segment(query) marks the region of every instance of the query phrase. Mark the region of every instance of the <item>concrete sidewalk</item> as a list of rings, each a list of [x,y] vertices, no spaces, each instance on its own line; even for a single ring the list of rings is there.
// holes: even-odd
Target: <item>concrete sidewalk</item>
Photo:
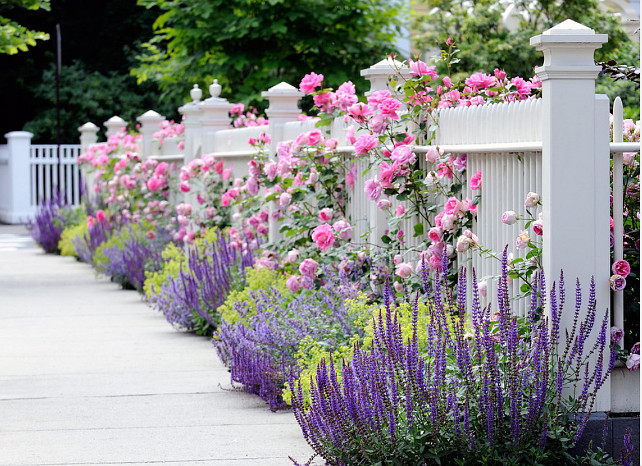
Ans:
[[[0,465],[168,464],[177,465],[289,465],[288,454],[303,462],[313,453],[305,442],[291,412],[271,413],[260,398],[230,389],[229,373],[220,363],[208,339],[175,331],[160,314],[145,305],[136,292],[120,290],[116,285],[95,276],[91,268],[70,258],[46,255],[25,240],[23,230],[0,225]]]

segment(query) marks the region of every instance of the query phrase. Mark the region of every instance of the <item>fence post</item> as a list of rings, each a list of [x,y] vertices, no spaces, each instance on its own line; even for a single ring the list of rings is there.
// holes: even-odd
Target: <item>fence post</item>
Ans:
[[[199,105],[202,95],[202,91],[196,83],[190,91],[190,96],[193,100],[177,109],[184,117],[183,123],[184,127],[184,133],[185,143],[183,152],[184,154],[184,165],[199,157],[198,152],[202,144],[201,139],[202,132],[201,125],[201,117],[203,112]]]
[[[96,125],[91,122],[88,122],[78,128],[78,130],[80,133],[80,140],[81,148],[82,152],[86,152],[90,145],[98,143],[98,138],[97,134],[99,129]]]
[[[160,123],[166,118],[151,109],[137,118],[137,120],[141,125],[140,130],[142,138],[141,142],[142,150],[139,155],[144,159],[149,157],[158,153],[158,147],[154,147],[153,140],[153,134],[160,130]]]
[[[402,63],[389,57],[373,65],[369,68],[361,70],[360,74],[371,83],[371,89],[364,94],[368,96],[377,91],[384,90],[389,90],[395,98],[401,99],[401,95],[389,86],[389,78],[399,73],[408,79],[410,71],[408,67]],[[372,244],[379,244],[382,236],[388,228],[387,214],[380,210],[375,202],[369,202],[368,208],[369,210],[369,227],[371,232],[369,242]],[[405,232],[408,234],[412,232]]]
[[[262,97],[268,100],[269,105],[266,111],[269,123],[269,132],[271,140],[270,149],[270,154],[275,154],[277,143],[283,141],[284,133],[284,127],[287,122],[296,121],[301,111],[298,107],[298,102],[304,94],[291,85],[285,82],[282,82],[270,88],[268,91],[262,92]],[[269,238],[272,243],[280,237],[278,223],[272,218],[273,206],[270,202]]]
[[[33,215],[33,211],[31,195],[30,162],[30,153],[31,139],[34,134],[24,131],[15,131],[4,134],[8,144],[8,211],[2,216],[1,220],[10,224],[16,224],[24,222]],[[36,205],[38,200],[33,198],[33,204]]]
[[[542,193],[544,230],[543,241],[543,265],[549,291],[553,282],[558,282],[562,268],[569,292],[574,289],[576,277],[580,280],[586,303],[591,276],[595,278],[598,316],[609,307],[609,265],[610,260],[609,233],[609,200],[610,188],[609,165],[609,109],[607,97],[595,95],[595,81],[600,69],[594,62],[594,52],[607,41],[607,37],[571,20],[567,20],[531,39],[531,44],[544,53],[544,64],[535,70],[542,82],[543,111],[542,116]],[[607,412],[610,408],[610,386],[607,382],[600,390],[594,410]],[[559,326],[563,346],[565,331],[573,326],[572,306],[565,311]],[[585,343],[584,348],[591,348],[597,339],[596,335]],[[608,365],[608,331],[604,366]],[[601,318],[597,317],[595,325],[599,333]]]
[[[201,123],[202,125],[202,145],[203,153],[212,153],[215,149],[215,142],[214,137],[217,132],[223,130],[228,129],[230,124],[229,112],[233,105],[227,99],[219,97],[221,92],[221,87],[216,78],[209,87],[210,97],[198,105],[202,111]]]
[[[110,136],[119,132],[125,127],[127,126],[127,122],[119,116],[113,116],[103,123],[103,124],[107,129],[105,134],[108,141]]]

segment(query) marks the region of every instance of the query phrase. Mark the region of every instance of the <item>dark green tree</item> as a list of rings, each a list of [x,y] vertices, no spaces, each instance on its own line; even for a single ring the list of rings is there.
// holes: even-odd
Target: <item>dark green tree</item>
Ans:
[[[391,0],[139,0],[139,4],[162,11],[154,23],[155,37],[144,44],[147,52],[140,56],[140,63],[133,71],[140,82],[154,81],[159,83],[165,99],[177,101],[185,97],[192,83],[209,84],[214,77],[223,85],[225,95],[233,99],[255,104],[260,102],[260,92],[284,80],[296,86],[304,75],[312,71],[324,74],[328,85],[336,86],[347,80],[352,80],[361,90],[365,90],[364,82],[359,79],[359,71],[382,59],[384,54],[392,51],[399,30],[402,1]]]

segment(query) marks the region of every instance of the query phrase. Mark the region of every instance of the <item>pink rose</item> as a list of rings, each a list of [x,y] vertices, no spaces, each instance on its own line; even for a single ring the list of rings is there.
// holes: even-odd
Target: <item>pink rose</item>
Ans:
[[[320,131],[316,129],[309,131],[308,136],[309,145],[314,146],[318,145],[322,140],[322,135]]]
[[[292,275],[287,279],[286,284],[288,288],[291,293],[295,293],[299,291],[301,288],[301,284],[298,276],[294,275]]]
[[[541,236],[543,235],[543,222],[540,220],[536,220],[538,221],[534,221],[532,224],[533,231],[536,235]]]
[[[471,177],[469,185],[471,190],[476,190],[481,188],[481,178],[482,176],[481,171],[479,171],[476,173]]]
[[[478,283],[478,290],[481,297],[485,298],[487,297],[487,282],[486,280],[482,280],[482,281]]]
[[[168,165],[166,162],[162,162],[158,164],[154,172],[156,174],[155,175],[159,176],[163,175],[167,171]]]
[[[404,215],[405,211],[405,207],[401,204],[396,207],[396,216],[399,217],[403,215]]]
[[[96,219],[99,223],[103,223],[106,219],[106,216],[104,211],[102,210],[98,210],[96,213]]]
[[[380,165],[379,179],[382,187],[390,187],[393,179],[395,175],[399,168],[399,164],[396,162],[390,164],[386,162],[382,162]]]
[[[397,264],[396,267],[395,274],[403,279],[406,279],[410,277],[413,271],[411,263],[402,263],[404,262]]]
[[[333,215],[333,210],[329,208],[324,208],[319,212],[318,217],[320,222],[326,222],[330,221]]]
[[[153,177],[147,181],[147,187],[151,192],[157,191],[162,188],[162,183],[160,179],[156,177]]]
[[[411,70],[410,75],[414,77],[419,77],[425,75],[429,75],[432,79],[436,79],[438,76],[435,70],[435,66],[428,67],[424,62],[420,60],[414,61],[411,59],[409,59],[409,65]]]
[[[380,184],[376,178],[370,178],[364,182],[364,190],[369,199],[374,201],[379,199],[382,193],[382,188]]]
[[[529,192],[526,197],[525,204],[524,204],[526,208],[530,208],[534,207],[539,203],[540,199],[540,195],[536,193],[532,192]]]
[[[482,89],[492,87],[496,84],[496,80],[494,76],[491,76],[484,73],[479,72],[475,73],[465,80],[465,84],[468,86],[475,87],[478,89]]]
[[[252,177],[248,178],[247,183],[246,181],[245,188],[246,188],[248,193],[253,196],[257,194],[259,190],[259,186],[258,181],[256,177],[252,176]]]
[[[320,86],[324,78],[323,74],[317,74],[313,72],[312,73],[305,75],[300,83],[299,88],[300,91],[306,94],[310,94],[314,92],[317,87]]]
[[[282,193],[279,199],[279,205],[282,207],[284,207],[290,204],[292,197],[292,195],[286,192],[284,193]]]
[[[508,225],[512,225],[516,222],[517,218],[517,214],[513,211],[507,211],[502,214],[502,221],[503,223]]]
[[[461,208],[461,204],[459,200],[454,197],[450,197],[452,198],[449,198],[444,206],[444,213],[448,215],[456,215],[460,212]]]
[[[610,286],[612,290],[617,291],[622,291],[626,286],[626,279],[620,275],[616,274],[615,274],[610,277]]]
[[[364,123],[367,116],[372,115],[372,110],[366,103],[358,102],[348,107],[348,113],[352,119],[359,123]]]
[[[402,145],[395,148],[392,153],[390,157],[394,161],[401,165],[410,165],[414,163],[416,159],[416,155],[412,152],[412,148],[408,145]]]
[[[620,342],[622,339],[624,335],[624,331],[616,326],[612,326],[610,330],[610,340],[612,344],[616,344]]]
[[[636,371],[639,369],[640,363],[640,355],[638,354],[631,353],[628,357],[626,363],[626,367],[627,367],[629,371]]]
[[[382,199],[378,201],[377,206],[380,210],[384,210],[389,208],[392,206],[392,202],[386,199]]]
[[[523,230],[518,236],[516,240],[516,247],[519,249],[523,249],[527,247],[530,243],[530,238],[527,231]]]
[[[352,231],[352,226],[348,222],[343,219],[340,219],[331,226],[338,235],[340,239],[346,240],[350,238]]]
[[[312,239],[316,244],[319,249],[323,252],[326,252],[330,247],[334,245],[335,240],[332,228],[329,224],[325,223],[318,226],[313,230],[312,235]]]
[[[395,112],[402,106],[402,102],[394,98],[387,98],[381,102],[378,106],[379,111],[382,113],[382,116],[391,118],[396,120],[399,119],[399,115]]]
[[[440,152],[435,148],[434,147],[430,147],[427,152],[426,155],[426,161],[432,163],[438,162],[441,156]]]
[[[318,266],[318,262],[313,259],[309,258],[303,261],[299,266],[299,270],[301,274],[307,277],[314,277]]]
[[[258,233],[262,235],[267,235],[268,233],[268,228],[265,223],[260,223],[257,227],[257,233]]]
[[[612,266],[612,270],[614,274],[619,275],[625,278],[630,274],[631,269],[629,263],[625,260],[617,260]]]
[[[440,242],[443,234],[443,229],[440,227],[434,227],[429,230],[429,231],[428,235],[430,240],[435,243]]]
[[[354,143],[355,154],[358,156],[365,155],[371,150],[375,148],[379,145],[379,141],[378,137],[370,134],[365,134],[358,137]]]

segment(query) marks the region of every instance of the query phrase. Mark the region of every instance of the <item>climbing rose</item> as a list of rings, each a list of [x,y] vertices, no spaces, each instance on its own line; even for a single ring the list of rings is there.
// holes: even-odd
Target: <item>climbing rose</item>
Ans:
[[[368,151],[378,146],[379,140],[375,135],[365,134],[358,137],[354,143],[355,154],[358,156],[364,155],[368,153]]]
[[[623,338],[624,334],[623,330],[615,326],[612,326],[610,330],[610,339],[612,344],[616,344]]]
[[[526,230],[523,230],[518,236],[516,240],[516,246],[518,249],[522,249],[526,248],[529,244],[530,243],[530,239]]]
[[[409,278],[412,273],[412,264],[410,263],[402,263],[404,262],[397,264],[395,274],[400,277],[403,279],[405,279]]]
[[[317,74],[313,72],[312,73],[305,75],[300,83],[299,88],[300,91],[306,93],[304,94],[309,94],[313,93],[316,87],[320,86],[320,85],[324,78],[323,74]]]
[[[335,240],[332,228],[329,224],[325,223],[318,226],[313,230],[312,234],[312,238],[315,242],[318,248],[323,252],[325,252],[334,244]]]
[[[301,288],[301,284],[299,280],[299,277],[295,275],[291,275],[287,280],[286,284],[288,288],[291,293],[295,293],[299,291]]]
[[[507,211],[502,214],[502,221],[503,223],[508,225],[512,225],[516,222],[517,218],[517,214],[513,211]]]
[[[543,235],[543,222],[540,220],[536,220],[538,221],[534,221],[532,225],[533,230],[536,235],[541,236]]]
[[[629,370],[630,371],[635,371],[639,369],[640,363],[640,355],[638,354],[631,353],[628,357],[626,362],[626,366]]]
[[[526,197],[525,204],[524,204],[526,208],[530,208],[534,207],[539,203],[540,199],[540,195],[536,193],[532,192],[529,192]]]
[[[303,261],[299,266],[299,270],[304,276],[309,277],[313,277],[319,264],[314,259],[308,258]]]
[[[625,260],[618,260],[613,264],[612,269],[613,273],[617,275],[619,275],[625,278],[630,274],[631,269],[629,263]]]
[[[332,209],[328,208],[324,208],[319,211],[319,216],[318,214],[319,221],[324,222],[328,222],[332,217],[333,213]]]
[[[623,290],[626,286],[626,280],[623,276],[616,274],[615,274],[611,276],[610,281],[610,285],[611,289],[615,291],[619,291]]]
[[[479,171],[476,173],[471,177],[469,185],[471,190],[476,190],[481,188],[481,171]]]

